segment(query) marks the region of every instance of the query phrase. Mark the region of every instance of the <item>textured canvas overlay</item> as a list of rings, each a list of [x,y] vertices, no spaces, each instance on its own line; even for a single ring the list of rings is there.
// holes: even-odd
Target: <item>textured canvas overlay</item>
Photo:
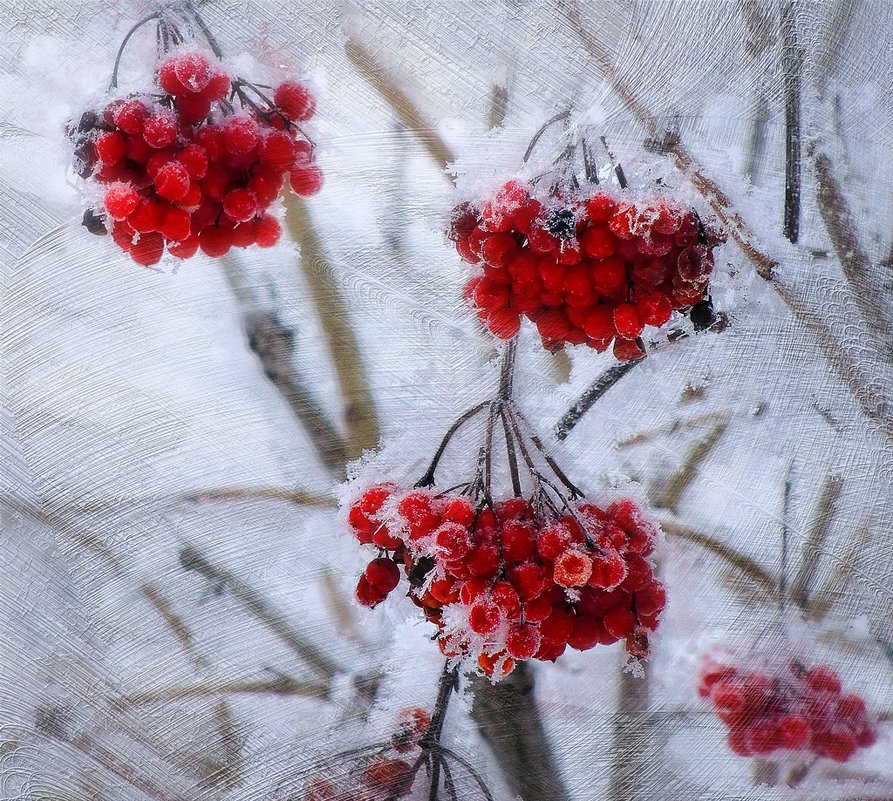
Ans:
[[[34,801],[398,801],[690,801],[694,799],[893,800],[893,50],[893,4],[880,0],[384,0],[380,2],[0,0],[0,421],[0,798]]]

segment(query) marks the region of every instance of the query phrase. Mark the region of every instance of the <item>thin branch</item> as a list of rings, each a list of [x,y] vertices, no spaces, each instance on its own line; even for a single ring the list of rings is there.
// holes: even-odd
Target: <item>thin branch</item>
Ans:
[[[668,536],[693,543],[721,558],[763,590],[769,599],[776,600],[778,583],[776,578],[771,575],[752,559],[733,547],[710,536],[669,520],[660,520],[660,525]]]
[[[655,506],[676,511],[682,495],[697,475],[701,464],[709,455],[727,428],[728,423],[720,423],[707,436],[696,444],[687,457],[678,472],[668,481],[655,501]]]
[[[194,547],[186,546],[180,552],[180,562],[185,570],[197,572],[209,580],[224,587],[254,615],[265,624],[301,659],[306,662],[328,681],[332,681],[342,671],[335,662],[295,630],[283,614],[279,612],[253,588],[227,569],[212,563]]]
[[[377,63],[372,55],[364,46],[350,39],[345,45],[345,51],[349,61],[373,87],[391,107],[405,128],[416,136],[434,161],[444,170],[455,160],[455,155],[449,146],[438,134],[433,124],[424,117],[421,111],[390,76],[389,71]]]
[[[344,420],[348,432],[347,459],[355,459],[362,455],[363,451],[377,447],[380,437],[378,419],[362,359],[358,341],[350,321],[350,314],[305,203],[293,193],[287,192],[284,196],[286,211],[286,224],[292,238],[301,248],[300,264],[326,338],[345,405]]]
[[[581,419],[599,399],[642,360],[638,360],[618,363],[607,370],[592,384],[568,410],[556,424],[555,433],[558,440],[564,440]]]
[[[425,473],[415,486],[425,487],[432,486],[435,482],[435,473],[440,460],[455,433],[466,423],[491,404],[491,401],[484,401],[471,408],[461,415],[451,426],[446,432]]]
[[[806,541],[803,545],[799,568],[792,581],[790,594],[792,602],[801,609],[808,606],[819,563],[819,557],[823,550],[835,512],[835,506],[842,490],[843,482],[838,476],[826,476],[816,511],[812,519]]]

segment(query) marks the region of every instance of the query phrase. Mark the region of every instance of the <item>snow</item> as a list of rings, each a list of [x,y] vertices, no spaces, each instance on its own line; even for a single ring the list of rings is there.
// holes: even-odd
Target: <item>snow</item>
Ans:
[[[50,1],[2,5],[0,120],[2,311],[2,517],[0,683],[2,797],[131,798],[150,796],[62,739],[34,729],[38,708],[67,708],[72,730],[90,737],[173,799],[269,797],[310,777],[315,762],[354,744],[387,739],[390,722],[405,706],[433,704],[442,659],[414,605],[395,596],[371,613],[350,600],[367,553],[352,540],[338,511],[267,498],[187,500],[199,491],[273,487],[327,494],[342,478],[329,474],[248,346],[241,323],[248,308],[275,310],[297,333],[296,370],[341,430],[344,405],[321,323],[291,243],[241,254],[227,265],[244,276],[252,299],[240,305],[220,265],[202,257],[147,272],[80,226],[85,196],[69,165],[63,126],[73,114],[102,100],[118,44],[147,3]],[[594,501],[639,485],[652,501],[716,422],[706,421],[620,448],[622,440],[704,415],[727,415],[728,425],[681,497],[677,511],[655,510],[655,516],[713,536],[775,575],[779,565],[784,480],[792,460],[797,468],[789,524],[793,574],[828,476],[840,476],[842,488],[819,560],[819,584],[830,578],[834,604],[822,622],[804,622],[789,608],[787,646],[837,669],[878,714],[893,710],[891,665],[877,640],[892,641],[891,436],[881,426],[893,388],[890,346],[869,334],[825,230],[806,148],[800,243],[783,239],[784,115],[776,8],[757,3],[618,1],[584,9],[583,19],[661,126],[670,126],[727,194],[799,304],[817,317],[876,393],[854,394],[819,345],[733,242],[721,249],[713,299],[731,326],[662,348],[613,388],[551,452]],[[709,214],[705,201],[666,157],[642,149],[644,135],[580,46],[558,2],[303,3],[218,0],[201,8],[234,66],[265,79],[293,69],[310,75],[320,97],[314,131],[327,186],[308,206],[355,327],[381,426],[383,449],[373,462],[388,477],[416,480],[451,420],[496,388],[495,350],[460,300],[464,269],[442,233],[452,205],[520,172],[527,141],[545,120],[570,106],[574,125],[603,133],[637,191],[660,177],[666,190]],[[716,556],[668,534],[657,556],[670,599],[647,671],[650,725],[636,798],[881,798],[893,791],[893,741],[888,720],[878,743],[840,770],[819,763],[796,790],[755,784],[750,763],[725,749],[720,725],[694,691],[699,659],[716,649],[772,649],[761,633],[778,612]],[[867,282],[889,308],[893,157],[889,3],[801,5],[804,142],[829,156],[872,266]],[[534,666],[537,703],[571,798],[606,798],[616,754],[612,747],[624,658],[616,645]],[[257,692],[221,696],[119,707],[122,696],[220,681],[325,680],[223,583],[183,569],[178,557],[189,545],[251,587],[339,666],[328,700]],[[613,358],[572,348],[567,381],[525,325],[514,391],[524,412],[543,436]],[[346,39],[360,41],[433,123],[457,156],[454,185],[344,54]],[[464,694],[450,709],[445,738],[486,776],[498,799],[512,795],[471,720]],[[154,38],[133,39],[121,85],[139,87],[153,56]],[[472,427],[454,442],[441,480],[468,471],[481,434]],[[763,151],[748,179],[748,140],[760,97],[768,112]],[[502,128],[485,129],[490,91],[504,80],[510,102]],[[154,587],[188,631],[186,647],[145,594]],[[865,525],[870,534],[846,582],[836,574]],[[352,679],[373,672],[383,679],[369,709]],[[235,779],[206,785],[214,764],[225,764],[236,747]],[[765,26],[747,29],[746,13],[765,15]],[[690,384],[704,392],[683,401]]]

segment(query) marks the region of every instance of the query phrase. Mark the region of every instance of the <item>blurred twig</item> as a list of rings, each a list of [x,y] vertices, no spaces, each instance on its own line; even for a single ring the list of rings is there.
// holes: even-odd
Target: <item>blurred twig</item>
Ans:
[[[391,107],[403,125],[416,136],[437,164],[445,170],[449,164],[455,160],[455,155],[443,139],[439,136],[431,122],[425,119],[421,111],[390,76],[387,69],[378,64],[373,55],[364,46],[353,40],[348,40],[345,46],[345,52],[350,62],[384,99]]]
[[[623,672],[620,678],[618,706],[614,722],[608,790],[606,795],[607,801],[627,801],[646,797],[644,780],[648,774],[647,766],[648,758],[647,748],[652,736],[652,722],[648,717],[649,686],[646,678],[639,678],[628,672]]]
[[[669,424],[635,434],[622,440],[617,443],[618,450],[647,443],[656,438],[690,430],[706,423],[723,424],[727,425],[733,416],[728,412],[717,411],[702,414],[684,419],[678,419]]]
[[[191,502],[268,499],[301,505],[329,508],[337,508],[337,503],[333,497],[300,490],[291,490],[283,488],[265,487],[253,488],[249,487],[243,488],[234,487],[209,490],[198,492],[185,496],[184,500]]]
[[[678,472],[668,480],[655,501],[656,506],[676,512],[682,494],[691,483],[697,474],[701,464],[711,452],[727,428],[728,424],[724,422],[718,425],[703,439],[696,444],[689,454]]]
[[[288,696],[300,696],[318,698],[328,698],[329,688],[324,685],[290,679],[285,676],[273,680],[259,681],[214,681],[185,685],[180,685],[124,695],[116,701],[116,707],[133,706],[226,695],[245,694],[266,694]]]
[[[778,581],[752,559],[731,546],[708,535],[669,520],[661,519],[660,524],[667,535],[690,542],[720,557],[760,587],[772,601],[777,600]]]
[[[284,616],[273,607],[261,594],[224,567],[212,563],[194,547],[186,546],[180,552],[180,562],[184,569],[197,572],[207,579],[224,587],[254,615],[265,624],[301,659],[328,681],[332,681],[340,671],[336,663],[296,631]]]
[[[677,167],[703,196],[727,231],[754,266],[758,275],[771,285],[799,323],[815,337],[817,344],[830,365],[841,378],[867,417],[877,422],[886,437],[893,440],[893,404],[887,402],[883,392],[872,384],[859,367],[855,357],[839,341],[824,319],[814,310],[807,307],[788,285],[780,282],[775,274],[779,262],[755,245],[756,238],[727,195],[715,181],[706,175],[703,167],[680,142],[672,147],[673,158]],[[612,86],[617,96],[648,135],[654,138],[659,136],[657,123],[615,67],[608,53],[584,25],[577,5],[573,3],[567,15],[571,27],[601,73]]]
[[[345,405],[344,418],[348,434],[346,459],[357,459],[364,450],[376,447],[379,441],[379,426],[372,396],[367,380],[357,339],[351,324],[347,305],[339,289],[319,236],[304,202],[292,193],[286,192],[284,196],[286,208],[286,224],[293,240],[301,246],[300,264],[326,337]]]
[[[487,120],[487,125],[490,130],[502,126],[506,116],[508,107],[508,89],[505,85],[495,84],[491,89]]]
[[[884,296],[879,287],[873,286],[871,279],[871,263],[858,238],[852,213],[840,187],[834,176],[830,160],[824,153],[815,153],[813,158],[817,188],[817,197],[820,214],[855,300],[863,314],[866,323],[871,330],[883,336],[889,336],[892,329],[889,315],[883,300]]]
[[[834,508],[842,489],[842,480],[836,476],[827,476],[824,482],[817,508],[811,522],[807,538],[802,548],[800,564],[791,584],[791,600],[796,605],[804,608],[808,605],[819,562],[819,557],[823,550],[834,514]]]
[[[525,801],[562,801],[568,797],[553,757],[533,695],[534,683],[532,672],[527,662],[520,662],[510,676],[494,686],[485,678],[472,677],[472,686],[474,694],[472,716],[500,766],[512,794],[517,794]]]
[[[859,557],[871,536],[870,528],[866,520],[859,528],[844,555],[837,563],[834,569],[820,588],[808,602],[804,610],[807,616],[814,621],[822,621],[835,603],[846,591],[855,572]]]
[[[282,323],[274,312],[264,311],[246,315],[244,323],[250,346],[261,362],[266,376],[276,387],[308,434],[325,466],[334,473],[342,468],[345,460],[346,445],[342,436],[331,423],[297,373],[293,364],[294,348],[294,332]]]

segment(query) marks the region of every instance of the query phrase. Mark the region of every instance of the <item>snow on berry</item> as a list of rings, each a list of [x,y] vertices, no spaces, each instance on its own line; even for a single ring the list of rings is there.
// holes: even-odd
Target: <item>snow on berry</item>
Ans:
[[[107,188],[101,202],[105,224],[115,243],[145,267],[159,262],[165,251],[178,258],[189,258],[199,250],[212,257],[222,256],[234,247],[272,247],[281,236],[281,226],[269,211],[286,181],[303,197],[317,193],[323,185],[322,173],[314,162],[315,148],[297,124],[312,117],[316,102],[307,87],[293,79],[282,82],[270,96],[248,81],[230,75],[212,54],[192,45],[167,54],[157,69],[158,93],[111,100],[104,108],[85,112],[77,123],[69,125],[77,172],[84,179]]]
[[[674,310],[687,309],[704,299],[713,265],[713,250],[723,239],[717,230],[701,221],[695,211],[664,195],[637,200],[599,185],[541,195],[530,185],[514,180],[506,182],[494,196],[475,203],[464,203],[454,208],[449,233],[462,260],[476,266],[464,293],[486,327],[498,338],[509,339],[518,333],[522,316],[534,322],[546,348],[585,344],[601,352],[613,344],[615,356],[626,361],[645,355],[637,341],[646,326],[665,326]]]
[[[700,697],[709,701],[715,713],[728,729],[727,740],[730,749],[738,756],[783,757],[787,754],[804,753],[845,763],[860,749],[873,745],[878,735],[876,726],[870,717],[862,698],[854,694],[845,694],[839,676],[832,668],[824,666],[807,667],[797,658],[774,668],[747,668],[708,659],[701,670],[698,691]]]
[[[394,541],[367,567],[357,586],[357,600],[365,606],[377,606],[397,585],[398,568],[408,579],[407,595],[437,628],[437,640],[444,654],[457,660],[469,657],[481,670],[496,679],[511,671],[516,660],[535,659],[553,661],[568,647],[584,650],[624,640],[629,653],[640,658],[648,656],[648,634],[656,629],[667,597],[647,558],[656,541],[656,530],[632,501],[624,500],[601,507],[581,501],[559,515],[517,496],[474,507],[465,496],[452,492],[438,493],[422,488],[403,488],[389,482],[368,488],[346,507],[347,523],[360,543],[372,545],[376,530],[386,529]],[[608,551],[601,544],[608,537],[613,546]]]

